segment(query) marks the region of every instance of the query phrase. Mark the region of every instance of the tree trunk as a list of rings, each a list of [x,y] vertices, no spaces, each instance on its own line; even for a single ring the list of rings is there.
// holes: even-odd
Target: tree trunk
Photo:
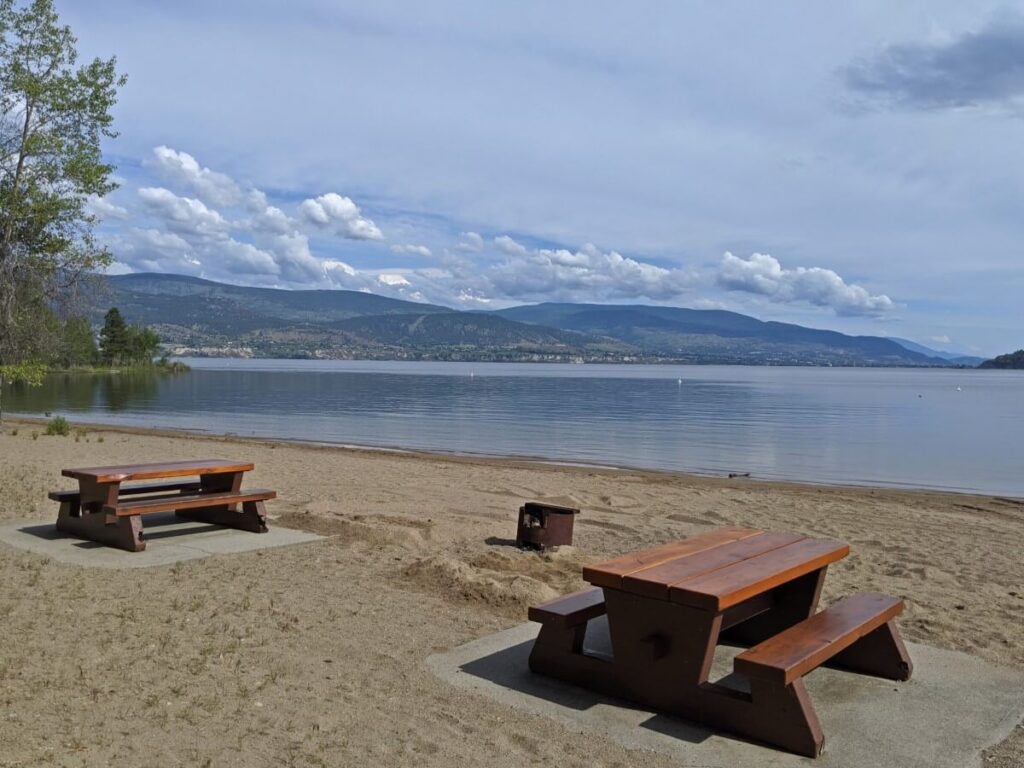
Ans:
[[[10,339],[14,317],[16,297],[15,296],[16,250],[13,241],[17,198],[26,160],[26,149],[29,138],[34,107],[34,103],[30,100],[26,105],[17,165],[8,195],[9,204],[0,243],[0,360],[2,360],[6,345]]]

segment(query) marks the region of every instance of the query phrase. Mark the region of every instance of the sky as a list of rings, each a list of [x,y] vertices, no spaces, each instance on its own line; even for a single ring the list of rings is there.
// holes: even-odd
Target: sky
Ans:
[[[548,301],[642,303],[728,310],[849,333],[904,337],[929,346],[987,356],[1024,347],[1024,3],[918,1],[840,3],[800,2],[387,2],[227,0],[56,0],[85,57],[116,55],[128,79],[114,112],[119,136],[104,145],[121,187],[89,205],[116,260],[112,270],[174,272],[245,285],[354,289],[472,310]]]

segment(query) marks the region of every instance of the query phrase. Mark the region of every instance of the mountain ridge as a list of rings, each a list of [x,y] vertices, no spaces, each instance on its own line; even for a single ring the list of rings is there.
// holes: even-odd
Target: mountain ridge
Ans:
[[[852,336],[835,331],[825,330],[774,321],[762,321],[752,317],[725,310],[701,310],[661,306],[547,303],[497,310],[495,314],[526,322],[532,317],[546,325],[590,333],[611,332],[619,338],[644,346],[653,343],[662,347],[672,344],[671,336],[686,338],[694,334],[710,334],[720,338],[746,339],[755,338],[784,345],[806,344],[865,355],[876,361],[927,365],[936,364],[931,357],[908,349],[884,337],[868,336]]]
[[[110,306],[118,306],[128,321],[153,327],[176,354],[389,359],[522,360],[590,362],[667,362],[790,365],[876,365],[949,366],[951,362],[914,351],[884,337],[847,335],[840,332],[763,320],[725,310],[705,310],[642,304],[616,305],[549,302],[488,311],[462,311],[444,306],[390,298],[367,292],[340,290],[291,290],[230,285],[195,277],[160,273],[136,273],[104,277],[108,289],[91,309],[94,322]]]
[[[976,366],[985,361],[985,358],[967,354],[962,352],[943,350],[937,350],[909,340],[897,337],[888,337],[893,341],[910,350],[916,352],[932,357],[943,359],[955,365],[963,365]]]

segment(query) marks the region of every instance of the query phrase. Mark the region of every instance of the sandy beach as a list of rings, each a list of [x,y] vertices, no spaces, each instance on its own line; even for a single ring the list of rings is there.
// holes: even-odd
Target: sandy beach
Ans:
[[[661,755],[632,751],[445,685],[424,666],[425,657],[526,620],[527,605],[583,586],[579,569],[587,563],[725,524],[834,537],[850,543],[851,555],[830,569],[823,601],[857,590],[876,590],[904,597],[908,608],[898,623],[908,640],[973,654],[998,665],[1024,668],[1024,500],[924,492],[809,486],[496,460],[368,451],[277,442],[92,428],[83,437],[32,437],[41,425],[7,421],[0,430],[0,520],[56,517],[47,490],[71,486],[59,476],[63,467],[223,456],[256,462],[250,483],[277,490],[270,525],[299,528],[329,536],[321,542],[130,572],[72,567],[0,544],[0,628],[0,766],[216,766],[465,765],[670,766]],[[580,506],[574,546],[543,555],[512,547],[516,509],[530,499]],[[1024,729],[1019,725],[1012,737],[986,754],[986,766],[1024,766]]]

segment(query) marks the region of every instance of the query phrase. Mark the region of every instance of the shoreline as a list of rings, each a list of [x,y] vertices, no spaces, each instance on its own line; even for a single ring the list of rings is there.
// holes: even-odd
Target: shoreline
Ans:
[[[470,453],[418,449],[395,446],[367,445],[290,438],[198,431],[184,428],[162,427],[146,427],[87,421],[74,422],[66,415],[73,430],[82,427],[104,432],[240,442],[258,444],[273,444],[323,450],[334,450],[369,455],[405,456],[429,460],[442,460],[528,468],[549,466],[609,472],[671,477],[696,480],[723,481],[734,486],[752,485],[769,488],[787,488],[828,489],[911,494],[916,495],[929,494],[959,498],[980,498],[1024,504],[1024,497],[965,489],[936,488],[899,484],[816,481],[792,478],[766,478],[740,472],[734,477],[724,474],[619,465],[537,456]],[[14,414],[5,417],[0,424],[17,423],[45,427],[49,418]]]

